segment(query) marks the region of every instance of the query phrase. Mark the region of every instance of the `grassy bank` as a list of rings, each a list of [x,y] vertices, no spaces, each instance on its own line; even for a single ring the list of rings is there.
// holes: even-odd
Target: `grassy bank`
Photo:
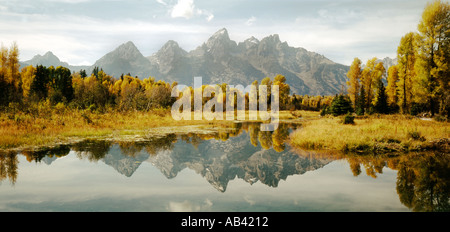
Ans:
[[[70,143],[75,140],[90,138],[119,138],[123,136],[142,136],[170,129],[189,130],[188,126],[199,126],[195,128],[228,127],[234,121],[220,120],[183,120],[177,121],[172,118],[169,110],[155,110],[148,112],[135,111],[127,112],[108,110],[101,112],[86,110],[75,110],[64,107],[43,107],[31,112],[5,112],[0,114],[0,150],[11,149],[17,150],[43,146],[49,146],[61,143]],[[448,143],[450,136],[450,124],[446,122],[428,121],[409,116],[399,115],[378,115],[362,117],[356,117],[354,125],[343,125],[341,117],[319,117],[319,112],[305,111],[281,111],[280,116],[280,122],[292,122],[298,120],[302,127],[290,135],[290,144],[298,148],[310,150],[323,150],[354,151],[358,152],[376,151],[387,152],[392,151],[433,150],[441,140],[448,149]]]
[[[132,134],[141,135],[149,128],[173,126],[198,125],[208,125],[211,121],[188,121],[184,120],[178,121],[173,120],[169,111],[160,110],[149,112],[142,112],[136,111],[124,113],[120,112],[93,113],[89,111],[67,110],[63,112],[51,113],[44,116],[40,115],[36,116],[20,112],[13,115],[3,114],[0,117],[0,149],[22,148],[51,145],[57,143],[66,143],[76,138],[104,137],[113,135],[116,136]]]
[[[405,115],[374,115],[372,116],[358,117],[354,120],[355,124],[342,124],[342,117],[325,117],[305,122],[300,129],[291,134],[290,143],[295,146],[304,149],[323,149],[356,152],[381,152],[404,151],[426,150],[441,149],[443,146],[448,148],[448,141],[450,137],[450,127],[448,122],[440,122],[432,120],[423,120],[418,118]]]
[[[42,146],[49,146],[60,143],[69,143],[72,141],[87,138],[93,138],[118,137],[130,135],[140,136],[145,135],[156,128],[161,127],[202,126],[209,127],[226,127],[234,121],[220,120],[183,120],[177,121],[173,119],[169,110],[158,109],[148,112],[134,111],[124,112],[109,110],[100,113],[95,111],[85,110],[75,110],[64,107],[42,107],[30,113],[21,111],[0,113],[0,150],[13,149],[27,149]],[[296,112],[293,114],[287,112],[280,112],[280,120],[293,120],[303,115],[308,116],[308,112]]]

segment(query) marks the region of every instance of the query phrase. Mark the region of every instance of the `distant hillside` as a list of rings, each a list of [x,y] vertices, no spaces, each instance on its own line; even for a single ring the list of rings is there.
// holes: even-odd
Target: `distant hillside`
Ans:
[[[69,68],[71,70],[76,72],[82,69],[86,70],[91,68],[91,66],[73,66],[65,62],[60,61],[60,59],[51,52],[50,51],[42,55],[38,55],[34,56],[31,60],[20,62],[21,67],[32,65],[34,66],[41,65],[48,67],[51,66],[58,67],[56,66],[61,66]]]

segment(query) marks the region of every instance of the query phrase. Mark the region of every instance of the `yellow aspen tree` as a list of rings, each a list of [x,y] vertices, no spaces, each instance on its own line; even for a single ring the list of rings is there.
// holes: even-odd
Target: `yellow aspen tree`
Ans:
[[[388,74],[387,81],[388,83],[386,88],[386,92],[388,99],[388,103],[390,106],[394,106],[397,105],[398,100],[397,83],[399,79],[398,72],[398,66],[396,65],[392,66],[388,69]]]
[[[372,74],[372,83],[374,91],[374,97],[372,101],[372,105],[376,105],[377,104],[378,96],[380,86],[379,84],[381,80],[382,82],[383,77],[385,77],[386,72],[383,62],[378,62],[375,66],[374,70]],[[384,95],[384,92],[383,93]]]
[[[361,69],[361,61],[359,58],[355,58],[346,76],[350,79],[347,81],[347,85],[349,86],[347,91],[348,91],[349,96],[353,104],[353,106],[356,106],[356,104],[359,92],[360,86],[360,81],[362,72]]]
[[[286,109],[288,102],[290,90],[290,86],[286,83],[286,78],[282,75],[277,75],[274,79],[274,85],[278,85],[279,87],[279,100],[281,109]]]
[[[440,113],[450,115],[449,107],[450,103],[450,92],[449,88],[450,76],[450,3],[436,0],[427,4],[422,15],[422,18],[418,26],[418,30],[422,38],[419,42],[419,57],[420,61],[418,67],[418,71],[425,91],[428,104],[433,115],[438,107]]]
[[[8,71],[8,81],[9,83],[13,83],[16,89],[18,89],[20,81],[19,64],[19,52],[17,44],[14,41],[10,48],[8,55],[7,62],[9,70]]]
[[[31,85],[34,80],[35,76],[36,69],[34,66],[30,65],[26,67],[24,67],[21,71],[22,87],[23,95],[24,99],[28,99],[28,98],[30,94]]]
[[[8,53],[8,49],[2,44],[0,48],[0,78],[6,79],[7,73],[7,69]]]
[[[399,95],[398,104],[401,109],[402,113],[409,113],[412,101],[412,93],[413,81],[416,75],[415,68],[414,69],[417,55],[416,43],[417,33],[411,32],[403,36],[401,40],[397,51],[398,65],[399,80],[397,83],[397,87]]]
[[[375,57],[367,61],[366,65],[362,72],[361,76],[362,88],[364,88],[364,91],[366,95],[365,98],[365,103],[364,105],[368,108],[369,108],[371,103],[372,103],[374,96],[374,88],[376,81],[375,83],[376,70],[375,70],[377,62],[377,58]]]

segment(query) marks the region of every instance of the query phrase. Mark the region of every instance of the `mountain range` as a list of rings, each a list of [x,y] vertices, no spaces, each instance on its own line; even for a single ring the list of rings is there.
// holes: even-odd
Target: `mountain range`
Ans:
[[[117,77],[129,73],[140,78],[155,77],[155,79],[187,85],[193,85],[193,78],[201,75],[203,84],[216,84],[227,83],[231,85],[249,85],[255,80],[261,81],[265,77],[274,77],[278,74],[284,75],[291,88],[291,93],[314,95],[334,95],[345,89],[349,67],[332,61],[320,54],[308,51],[303,48],[290,47],[286,42],[281,42],[277,34],[271,35],[259,40],[253,37],[238,43],[230,39],[228,32],[225,28],[213,34],[206,42],[189,52],[181,48],[176,41],[170,40],[158,51],[150,56],[145,57],[134,44],[130,41],[121,45],[98,60],[91,66],[73,66],[59,60],[53,53],[49,52],[42,56],[38,55],[27,61],[22,62],[21,65],[34,65],[41,64],[45,66],[66,66],[74,72],[84,69],[89,73],[96,67],[102,68],[107,74]]]

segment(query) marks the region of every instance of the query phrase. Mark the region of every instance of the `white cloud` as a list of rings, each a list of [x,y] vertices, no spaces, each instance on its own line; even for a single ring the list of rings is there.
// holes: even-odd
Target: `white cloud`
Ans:
[[[209,14],[206,19],[209,23],[214,17],[214,15],[213,14]]]
[[[196,11],[197,15],[202,15],[206,16],[206,19],[209,23],[214,17],[214,15],[210,12],[206,10],[197,9]]]
[[[174,18],[181,18],[190,19],[195,16],[206,16],[206,20],[209,22],[210,21],[214,18],[214,15],[210,12],[206,10],[196,8],[196,7],[193,0],[178,0],[177,4],[172,7],[171,12],[171,17]]]
[[[176,18],[180,17],[184,18],[189,19],[193,17],[195,13],[195,9],[194,2],[193,0],[178,0],[178,2],[172,9],[171,13],[171,17]]]
[[[245,24],[248,26],[252,26],[256,21],[257,20],[256,17],[253,16],[247,20]]]

